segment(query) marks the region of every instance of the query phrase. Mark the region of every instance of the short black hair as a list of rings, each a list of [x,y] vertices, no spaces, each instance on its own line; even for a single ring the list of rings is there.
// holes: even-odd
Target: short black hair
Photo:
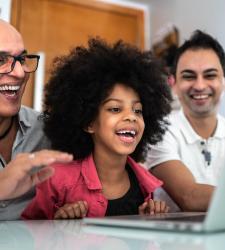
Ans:
[[[167,126],[167,122],[166,117],[170,110],[171,95],[163,74],[163,70],[157,62],[153,58],[150,52],[144,52],[135,47],[120,41],[115,42],[112,46],[99,38],[93,38],[88,41],[88,48],[80,46],[73,49],[68,56],[59,57],[55,59],[54,65],[49,82],[46,86],[46,93],[44,105],[44,112],[45,124],[44,129],[46,134],[51,141],[53,149],[65,151],[73,154],[75,159],[81,160],[90,155],[93,150],[94,146],[91,135],[84,130],[97,118],[100,105],[105,100],[116,83],[121,83],[134,89],[140,97],[143,108],[143,116],[145,124],[145,128],[143,136],[135,151],[132,155],[136,160],[144,159],[148,144],[154,144],[161,140]]]
[[[172,68],[172,74],[176,76],[177,65],[180,58],[182,54],[188,50],[208,49],[210,49],[214,51],[217,55],[220,61],[223,70],[224,76],[225,74],[225,54],[223,48],[218,41],[208,34],[199,30],[195,30],[189,40],[186,40],[178,49],[176,53],[176,54]]]

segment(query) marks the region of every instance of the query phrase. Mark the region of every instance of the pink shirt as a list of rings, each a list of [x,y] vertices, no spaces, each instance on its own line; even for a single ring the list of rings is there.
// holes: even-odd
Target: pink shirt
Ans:
[[[22,216],[23,219],[53,219],[57,209],[67,203],[73,203],[77,201],[87,201],[88,207],[87,217],[101,217],[105,216],[108,202],[102,192],[102,186],[98,176],[92,155],[91,155],[82,161],[74,161],[68,164],[55,165],[55,172],[54,176],[36,187],[36,195],[27,208],[23,211]],[[131,166],[138,180],[145,199],[150,198],[153,191],[158,187],[162,185],[162,182],[152,175],[145,169],[136,163],[132,158],[128,157],[127,163]]]

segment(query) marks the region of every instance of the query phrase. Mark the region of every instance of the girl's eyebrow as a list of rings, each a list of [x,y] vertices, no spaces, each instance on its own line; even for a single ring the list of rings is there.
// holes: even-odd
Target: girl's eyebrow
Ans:
[[[108,98],[110,99],[106,99],[103,103],[104,104],[111,101],[122,102],[124,102],[120,99],[114,98]]]
[[[115,98],[108,98],[110,99],[106,99],[104,102],[103,100],[103,104],[106,104],[107,102],[114,101],[122,103],[123,101],[123,100]],[[141,101],[139,100],[134,100],[133,103],[141,103]]]

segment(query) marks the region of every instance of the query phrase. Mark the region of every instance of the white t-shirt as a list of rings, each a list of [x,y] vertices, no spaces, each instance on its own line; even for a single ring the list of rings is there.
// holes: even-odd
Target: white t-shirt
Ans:
[[[208,184],[216,186],[220,173],[221,168],[225,167],[225,120],[222,116],[218,115],[218,121],[216,130],[213,136],[206,140],[202,138],[195,132],[185,116],[182,110],[172,113],[169,117],[170,124],[162,142],[160,142],[156,145],[151,147],[144,165],[149,169],[161,163],[172,160],[181,160],[187,168],[191,171],[197,183]],[[180,210],[168,196],[162,188],[155,193],[155,198],[166,200],[171,208],[171,211],[178,211]]]

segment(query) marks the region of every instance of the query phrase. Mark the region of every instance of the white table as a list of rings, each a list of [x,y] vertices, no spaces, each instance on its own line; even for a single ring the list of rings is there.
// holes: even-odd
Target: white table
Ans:
[[[73,220],[51,221],[10,221],[0,222],[0,250],[50,250],[70,250],[74,249],[91,250],[100,250],[104,249],[109,250],[176,250],[225,250],[225,233],[205,234],[192,234],[143,230],[126,229],[105,227],[101,227],[84,225],[81,220]]]

